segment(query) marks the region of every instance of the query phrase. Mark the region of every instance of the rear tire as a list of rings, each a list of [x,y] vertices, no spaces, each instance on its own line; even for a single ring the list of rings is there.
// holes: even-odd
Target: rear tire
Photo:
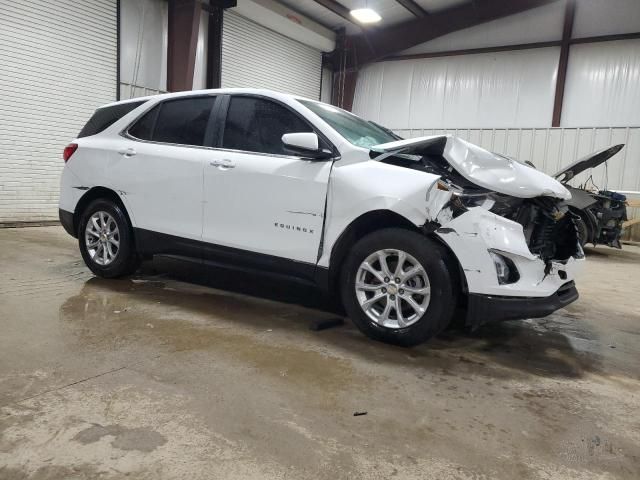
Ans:
[[[383,342],[406,346],[412,346],[422,343],[444,330],[451,321],[456,305],[457,287],[454,283],[454,275],[450,272],[447,261],[449,254],[442,246],[420,234],[400,228],[389,228],[372,233],[364,237],[354,245],[347,257],[341,273],[341,293],[344,306],[349,316],[358,328],[369,337]],[[386,275],[380,256],[386,264]]]
[[[80,250],[86,265],[95,275],[105,278],[115,278],[132,274],[138,267],[140,263],[134,245],[131,225],[126,215],[118,204],[108,199],[97,199],[90,203],[80,216],[78,231],[78,238]]]

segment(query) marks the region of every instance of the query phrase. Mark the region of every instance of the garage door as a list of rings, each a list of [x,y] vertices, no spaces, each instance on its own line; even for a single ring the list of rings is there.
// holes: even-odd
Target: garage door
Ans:
[[[223,24],[221,82],[222,88],[237,87],[264,88],[307,97],[318,100],[320,93],[321,67],[322,59],[320,51],[291,39],[255,23],[235,13],[225,12]]]
[[[57,218],[57,205],[60,174],[63,166],[62,150],[76,135],[97,106],[115,100],[116,91],[117,39],[117,15],[116,0],[34,0],[28,1],[0,0],[0,222],[51,220]]]

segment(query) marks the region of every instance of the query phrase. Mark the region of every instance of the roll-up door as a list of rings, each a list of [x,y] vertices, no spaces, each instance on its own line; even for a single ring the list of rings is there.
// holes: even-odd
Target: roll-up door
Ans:
[[[63,148],[77,135],[96,107],[115,100],[117,85],[117,0],[34,0],[26,1],[0,0],[0,222],[36,221],[56,219],[60,174],[64,164],[61,156]]]
[[[320,51],[266,28],[233,12],[225,11],[223,23],[221,81],[222,88],[237,87],[264,88],[299,95],[313,99],[319,99],[322,57]]]

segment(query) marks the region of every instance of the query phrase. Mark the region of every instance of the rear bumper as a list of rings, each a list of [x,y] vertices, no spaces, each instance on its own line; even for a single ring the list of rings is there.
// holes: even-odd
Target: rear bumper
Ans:
[[[486,323],[498,321],[545,317],[578,299],[579,295],[574,283],[570,281],[561,286],[555,293],[547,297],[512,297],[475,294],[471,293],[468,297],[466,324],[470,326],[476,327]]]
[[[67,211],[59,208],[59,216],[60,222],[67,233],[77,239],[77,235],[74,228],[74,224],[73,213]]]

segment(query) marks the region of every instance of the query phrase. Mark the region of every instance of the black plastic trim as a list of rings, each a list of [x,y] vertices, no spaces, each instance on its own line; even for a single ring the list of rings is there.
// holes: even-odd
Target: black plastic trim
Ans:
[[[555,293],[547,297],[513,297],[476,294],[470,293],[468,299],[466,325],[476,327],[486,323],[499,321],[546,317],[557,310],[577,300],[579,295],[574,282],[570,281],[561,286]]]
[[[63,209],[59,209],[59,216],[60,222],[67,233],[77,239],[77,233],[74,229],[74,214]]]
[[[308,263],[289,259],[210,243],[152,231],[139,228],[134,228],[137,252],[143,256],[162,255],[177,257],[184,257],[201,263],[206,266],[228,268],[250,274],[255,273],[288,278],[326,290],[326,268],[320,267],[313,263]]]

